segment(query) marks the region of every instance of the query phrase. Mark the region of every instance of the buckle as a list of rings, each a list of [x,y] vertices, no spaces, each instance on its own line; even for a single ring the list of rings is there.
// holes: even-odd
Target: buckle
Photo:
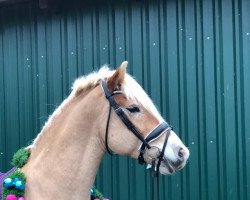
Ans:
[[[143,144],[140,150],[140,153],[138,157],[138,163],[142,165],[143,164],[145,163],[144,157],[143,156],[145,151],[145,147]]]
[[[145,163],[145,161],[142,153],[140,153],[140,155],[138,157],[138,163],[141,164],[141,165]]]

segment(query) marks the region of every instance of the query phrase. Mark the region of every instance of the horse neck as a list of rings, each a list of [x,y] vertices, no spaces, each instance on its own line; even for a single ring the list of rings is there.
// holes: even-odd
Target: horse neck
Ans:
[[[27,199],[45,200],[50,199],[89,199],[90,194],[90,190],[94,181],[100,162],[104,154],[104,148],[103,143],[98,134],[98,117],[93,110],[93,106],[103,108],[101,103],[91,106],[90,106],[93,102],[93,98],[98,99],[98,97],[93,97],[93,95],[86,95],[83,103],[80,98],[79,98],[62,110],[62,113],[54,119],[52,124],[45,131],[31,150],[31,155],[29,161],[22,170],[23,170],[27,177],[26,195]]]

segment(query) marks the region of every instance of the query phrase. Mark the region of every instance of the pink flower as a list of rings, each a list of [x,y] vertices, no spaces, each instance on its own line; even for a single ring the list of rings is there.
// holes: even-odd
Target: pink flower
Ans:
[[[13,194],[9,194],[6,198],[6,200],[17,200],[17,197]]]

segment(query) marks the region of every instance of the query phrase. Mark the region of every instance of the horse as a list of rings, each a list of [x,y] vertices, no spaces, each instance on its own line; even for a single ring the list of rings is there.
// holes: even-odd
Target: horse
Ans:
[[[90,192],[101,161],[106,152],[127,156],[137,159],[138,158],[141,163],[156,164],[152,167],[158,168],[159,172],[164,175],[170,175],[184,167],[189,157],[189,151],[176,134],[160,114],[150,98],[133,77],[125,71],[129,62],[125,61],[115,70],[111,70],[106,66],[101,67],[98,71],[76,79],[73,84],[71,93],[53,113],[43,127],[41,131],[34,140],[31,145],[25,148],[30,149],[30,156],[28,162],[20,169],[25,175],[27,179],[25,190],[25,200],[81,199],[90,200]]]

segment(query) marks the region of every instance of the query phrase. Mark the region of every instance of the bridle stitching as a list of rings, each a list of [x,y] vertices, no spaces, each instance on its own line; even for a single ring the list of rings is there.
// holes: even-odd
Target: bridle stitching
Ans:
[[[166,131],[167,129],[163,131],[161,131],[163,132],[156,137],[149,141],[147,142],[150,143],[161,137]],[[137,149],[140,150],[143,144],[140,144],[139,148]],[[147,137],[146,135],[145,140]],[[149,135],[151,132],[148,134]]]

